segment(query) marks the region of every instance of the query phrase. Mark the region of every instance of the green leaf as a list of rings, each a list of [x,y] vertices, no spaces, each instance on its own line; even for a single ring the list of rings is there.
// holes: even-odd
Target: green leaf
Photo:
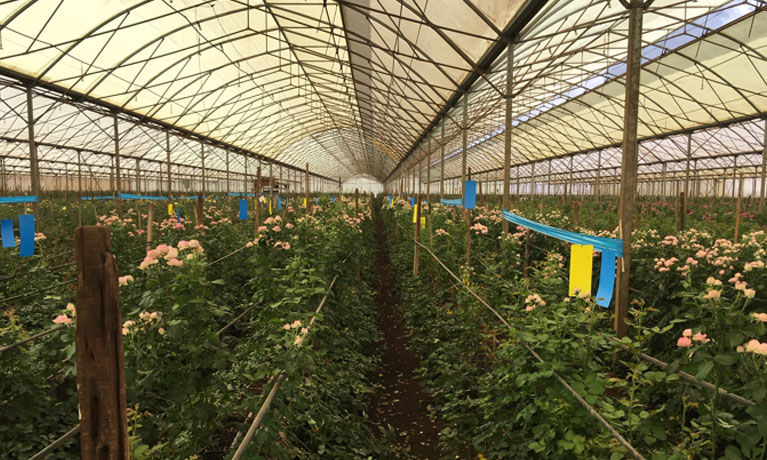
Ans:
[[[714,361],[718,364],[725,366],[730,366],[734,364],[738,361],[738,357],[736,353],[731,352],[722,353],[718,354],[714,357]]]
[[[714,366],[714,362],[712,361],[707,361],[701,366],[700,367],[696,375],[697,378],[702,380],[706,378],[713,368]]]

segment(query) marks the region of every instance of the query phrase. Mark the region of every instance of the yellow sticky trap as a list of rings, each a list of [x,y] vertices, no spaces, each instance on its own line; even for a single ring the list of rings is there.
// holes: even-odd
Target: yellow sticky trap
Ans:
[[[573,244],[571,247],[570,270],[569,277],[569,296],[576,295],[576,290],[583,294],[590,295],[591,291],[592,270],[593,260],[593,245],[581,245]]]
[[[426,221],[426,217],[421,217],[421,228],[424,229],[425,229]]]
[[[412,223],[416,223],[417,222],[417,218],[418,206],[416,203],[414,206],[413,204],[413,214]]]
[[[269,200],[269,213],[271,216],[272,212],[272,202],[273,201]]]
[[[307,200],[305,197],[303,200],[303,206],[306,207],[307,207]]]
[[[168,204],[168,215],[173,215],[173,206],[172,204]]]

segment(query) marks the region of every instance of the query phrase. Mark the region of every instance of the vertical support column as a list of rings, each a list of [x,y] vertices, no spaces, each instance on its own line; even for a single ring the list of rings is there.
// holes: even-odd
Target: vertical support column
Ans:
[[[122,190],[121,185],[121,174],[120,153],[119,130],[117,113],[113,113],[114,136],[115,160],[115,177],[116,195],[118,211],[118,215],[122,218],[122,201],[120,195]]]
[[[503,185],[502,205],[504,210],[509,210],[511,206],[510,188],[511,182],[511,140],[512,118],[512,103],[513,81],[513,52],[514,48],[513,43],[507,43],[507,73],[506,78],[505,95],[504,146]],[[503,219],[502,224],[502,228],[503,234],[509,234],[509,222]]]
[[[276,210],[276,206],[274,202],[274,191],[275,183],[273,169],[273,162],[270,162],[269,165],[270,187],[270,202],[269,204],[270,214]]]
[[[443,117],[441,129],[440,148],[440,199],[444,199],[444,176],[445,154],[445,120]],[[765,152],[765,156],[767,156],[767,149]],[[764,197],[764,188],[762,194]]]
[[[530,200],[532,200],[535,196],[535,162],[531,163],[531,169],[530,188]]]
[[[662,179],[661,188],[662,202],[666,202],[666,189],[667,167],[667,163],[664,162],[662,165]]]
[[[170,132],[166,131],[166,152],[167,174],[167,189],[168,197],[169,201],[172,200],[172,190],[171,167],[171,161],[170,138],[169,133]]]
[[[595,188],[596,201],[600,201],[601,189],[601,150],[599,150],[598,153],[598,159],[597,172]]]
[[[305,182],[305,190],[306,210],[308,214],[311,206],[309,199],[310,189],[309,162],[306,162],[306,166],[305,167],[306,171]]]
[[[228,147],[225,151],[225,156],[226,178],[226,190],[227,198],[229,197],[230,191],[230,153]]]
[[[569,172],[568,185],[565,187],[569,187],[569,194],[572,201],[573,189],[574,191],[573,176],[573,164],[574,156],[572,155],[570,156],[569,167]],[[566,198],[568,194],[566,190],[565,196]]]
[[[462,121],[462,164],[461,187],[461,196],[462,200],[465,200],[465,183],[467,179],[466,175],[467,173],[467,152],[468,120],[468,90],[464,95]]]
[[[40,192],[40,179],[38,165],[37,148],[35,138],[35,125],[33,99],[33,91],[31,86],[29,86],[26,93],[27,99],[27,116],[29,153],[30,159],[31,191],[33,196],[39,196]],[[33,203],[34,214],[38,220],[40,218],[39,211],[39,200]]]
[[[141,192],[141,186],[140,182],[141,182],[140,160],[139,158],[138,158],[135,159],[136,177],[136,192],[140,194]]]
[[[77,149],[77,159],[78,181],[78,227],[82,227],[82,196],[83,192],[82,185],[82,151]]]
[[[641,0],[630,0],[627,67],[625,95],[624,124],[624,132],[621,173],[621,183],[619,211],[619,237],[623,239],[623,257],[618,266],[618,287],[616,299],[615,320],[615,329],[618,339],[627,335],[627,326],[626,322],[630,302],[629,298],[631,251],[635,194],[637,181],[638,143],[637,139],[639,96],[641,68],[642,30],[643,13],[645,6]]]
[[[689,197],[689,185],[690,167],[692,144],[692,134],[688,134],[687,145],[686,166],[683,191],[685,200]],[[686,204],[687,203],[683,202],[680,211],[684,217],[686,215]],[[679,230],[684,230],[683,225]]]
[[[736,196],[737,176],[737,156],[733,156],[733,170],[732,179],[733,183],[732,190],[732,194],[733,200]]]
[[[2,187],[1,192],[6,195],[7,189],[7,180],[5,166],[5,157],[0,157],[0,174],[2,182]]]
[[[261,208],[260,203],[261,185],[262,181],[261,176],[261,168],[260,163],[257,167],[256,177],[256,181],[254,186],[255,206],[255,226],[256,230],[255,234],[258,235],[258,228],[260,224],[260,210]]]
[[[422,195],[419,193],[417,197],[417,204],[415,212],[415,236],[414,251],[413,274],[414,276],[418,276],[419,272],[419,268],[420,248],[418,243],[420,242],[420,230],[421,226],[420,223],[422,203]]]
[[[206,194],[206,179],[205,156],[205,151],[204,144],[202,143],[200,144],[201,150],[201,154],[202,182],[202,196],[204,197]]]
[[[81,457],[86,460],[106,459],[115,460],[127,460],[129,456],[127,413],[121,314],[119,304],[118,272],[116,260],[110,249],[110,231],[108,227],[79,227],[75,233],[75,253],[78,276],[76,299],[77,311],[75,332],[78,404],[81,417],[80,424]]]
[[[516,171],[516,184],[515,195],[516,199],[519,199],[520,195],[520,171],[521,167],[517,164]]]
[[[759,208],[760,212],[764,212],[765,201],[765,197],[767,182],[767,118],[765,118],[763,127],[764,131],[763,140],[762,161],[761,170],[760,198],[760,203]]]
[[[429,209],[430,211],[432,201],[431,194],[431,177],[430,173],[431,169],[431,133],[429,133],[427,137],[427,179],[426,192],[427,200],[429,204]]]
[[[550,158],[548,161],[547,183],[547,195],[551,195],[551,173],[552,161]]]

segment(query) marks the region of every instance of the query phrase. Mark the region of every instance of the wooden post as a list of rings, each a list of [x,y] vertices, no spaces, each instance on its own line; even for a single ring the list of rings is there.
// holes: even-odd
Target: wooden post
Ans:
[[[618,338],[626,337],[629,305],[631,250],[637,178],[638,150],[638,118],[640,83],[642,39],[642,26],[645,3],[640,0],[629,0],[627,71],[626,75],[624,117],[620,194],[619,217],[619,236],[623,241],[623,258],[619,263],[615,315],[615,331]]]
[[[444,199],[444,174],[445,152],[445,121],[443,117],[441,129],[440,144],[440,199]]]
[[[418,277],[419,271],[419,262],[420,248],[417,242],[420,242],[420,230],[421,226],[420,221],[421,215],[422,199],[422,195],[423,194],[419,193],[417,199],[417,206],[415,212],[416,212],[415,233],[414,255],[413,270],[413,275]]]
[[[684,231],[685,227],[686,208],[685,197],[685,192],[680,192],[679,196],[678,211],[678,227],[679,231]]]
[[[305,188],[306,211],[308,214],[310,209],[311,204],[309,200],[310,188],[309,164],[309,163],[310,162],[306,162]]]
[[[574,224],[576,227],[579,226],[580,222],[580,217],[579,212],[581,207],[581,203],[578,201],[573,201],[574,220]]]
[[[271,161],[269,164],[270,187],[270,203],[269,208],[272,214],[276,210],[276,206],[274,200],[274,189],[275,183],[273,171],[273,164]]]
[[[75,333],[77,368],[78,397],[80,417],[81,458],[85,460],[127,460],[129,455],[127,414],[122,333],[122,323],[119,301],[118,270],[115,256],[110,251],[110,231],[108,227],[91,226],[77,228],[75,235],[75,253],[78,275],[76,299],[77,312]]]
[[[166,150],[167,172],[167,187],[168,197],[169,201],[172,200],[172,191],[171,168],[171,160],[170,139],[169,134],[166,130]]]
[[[154,203],[150,202],[148,207],[147,220],[147,227],[146,234],[147,248],[151,248],[153,241],[153,223],[154,219],[153,214],[153,209]]]
[[[122,200],[120,196],[122,189],[121,174],[120,149],[118,119],[117,113],[114,113],[113,117],[114,135],[114,141],[115,155],[114,159],[115,163],[115,178],[117,206],[118,210],[118,214],[122,219]]]
[[[763,129],[764,133],[763,139],[762,160],[761,170],[760,199],[759,209],[760,213],[764,211],[765,201],[765,192],[767,184],[767,118],[765,118],[764,123]]]
[[[256,181],[254,189],[255,201],[255,223],[256,235],[258,235],[258,228],[260,225],[260,203],[261,181],[261,168],[260,163],[257,168]]]
[[[743,183],[743,174],[741,171],[739,178],[739,184],[737,197],[735,219],[734,243],[738,244],[739,240],[739,231],[741,212],[741,207]]]
[[[198,221],[198,225],[204,225],[204,195],[200,194],[197,198],[197,209]]]
[[[30,164],[30,178],[32,195],[40,197],[40,179],[37,154],[37,147],[35,139],[35,123],[33,97],[33,88],[29,86],[26,93],[27,99],[27,111],[28,141]],[[33,203],[33,208],[36,219],[40,219],[39,206],[39,200]]]
[[[463,188],[462,200],[464,204],[464,213],[466,221],[467,228],[466,237],[466,263],[467,267],[470,263],[471,245],[471,235],[472,217],[472,213],[470,209],[465,209],[465,182]],[[468,168],[467,180],[471,180],[471,168]]]
[[[505,96],[504,147],[503,180],[502,209],[510,210],[511,206],[510,190],[511,180],[511,134],[513,117],[512,110],[513,74],[513,43],[507,43],[507,59]],[[509,234],[509,222],[504,219],[502,221],[502,231],[504,235]]]
[[[201,147],[201,176],[202,182],[201,187],[203,196],[206,195],[206,178],[205,157],[205,153],[204,144],[201,143],[200,147]],[[202,215],[200,215],[201,221],[202,224]]]
[[[82,196],[83,192],[82,185],[82,170],[81,157],[82,153],[81,150],[77,150],[78,174],[78,227],[82,227]]]

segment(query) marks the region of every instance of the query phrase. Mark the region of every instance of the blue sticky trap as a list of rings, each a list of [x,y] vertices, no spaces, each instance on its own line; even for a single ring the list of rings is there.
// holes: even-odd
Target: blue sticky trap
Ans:
[[[317,196],[315,199],[315,203],[318,204],[319,204],[319,199]]]
[[[15,248],[15,239],[13,225],[13,220],[9,219],[0,220],[0,239],[2,239],[2,248]]]
[[[464,209],[475,209],[476,205],[477,181],[466,181],[465,186]]]
[[[392,203],[392,195],[388,195],[388,202],[390,206]]]
[[[414,197],[410,197],[409,199],[411,207],[412,206],[416,205],[415,204],[415,199]]]
[[[277,201],[278,206],[278,210],[282,210],[282,198],[280,197],[278,197],[278,203]]]
[[[605,308],[609,307],[613,294],[615,283],[616,259],[616,252],[609,250],[603,250],[601,257],[600,279],[596,300],[597,305]]]
[[[177,222],[180,223],[181,216],[180,215],[180,208],[175,209],[177,210]]]
[[[34,254],[35,240],[35,219],[33,214],[25,214],[19,216],[20,251],[19,256],[24,257],[32,256]]]
[[[335,201],[335,197],[333,196],[331,196],[331,203],[334,203]]]
[[[247,220],[248,218],[248,204],[247,200],[243,199],[239,200],[239,216],[240,220]]]

